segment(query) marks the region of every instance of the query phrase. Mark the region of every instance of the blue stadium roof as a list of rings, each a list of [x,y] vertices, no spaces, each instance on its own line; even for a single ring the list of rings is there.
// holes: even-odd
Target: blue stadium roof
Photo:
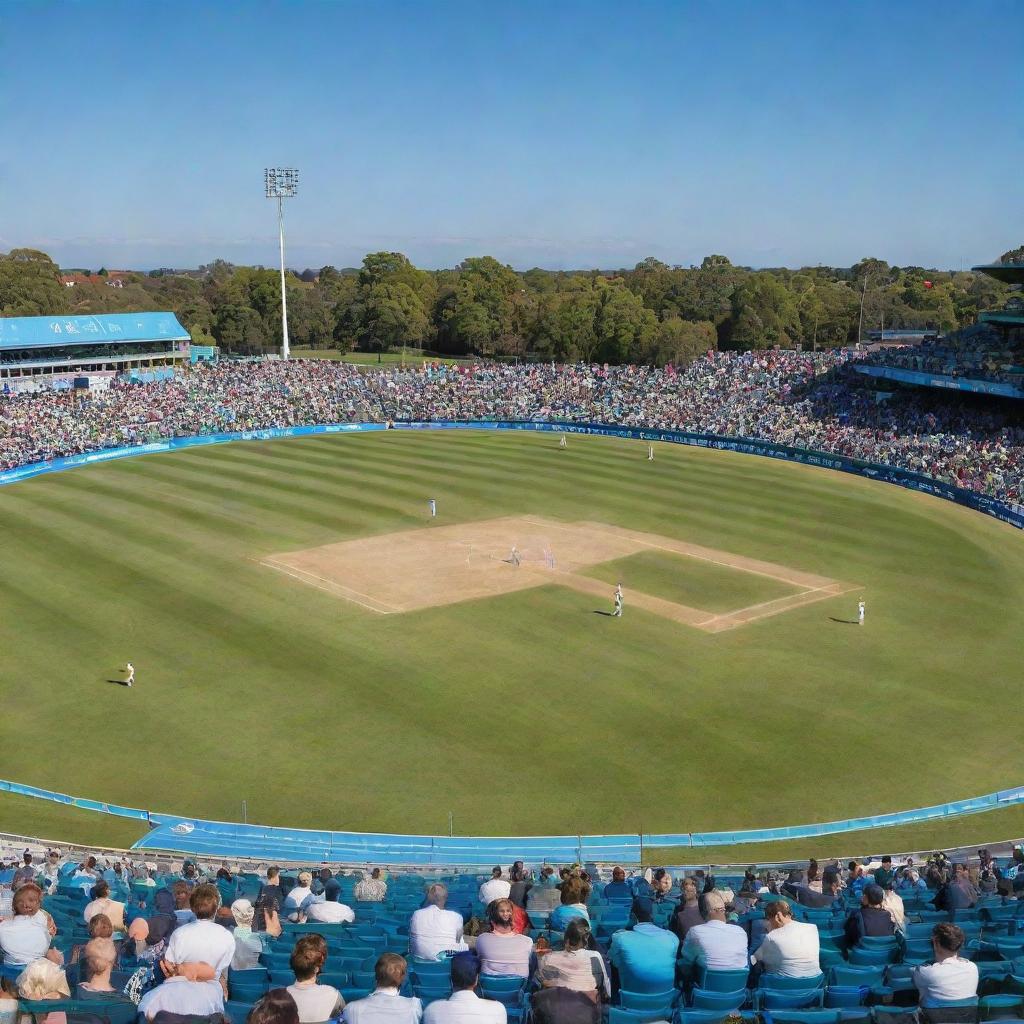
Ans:
[[[56,316],[0,318],[0,349],[22,349],[59,346],[160,341],[190,341],[190,336],[171,312],[149,312],[149,313],[103,314],[96,316]]]

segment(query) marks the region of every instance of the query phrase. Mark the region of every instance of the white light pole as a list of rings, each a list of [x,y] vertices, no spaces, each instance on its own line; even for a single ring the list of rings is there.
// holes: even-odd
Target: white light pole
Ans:
[[[265,193],[267,198],[276,198],[278,203],[280,250],[281,293],[282,301],[282,359],[289,359],[289,345],[285,281],[284,234],[283,217],[283,199],[297,196],[299,171],[293,168],[265,168]]]

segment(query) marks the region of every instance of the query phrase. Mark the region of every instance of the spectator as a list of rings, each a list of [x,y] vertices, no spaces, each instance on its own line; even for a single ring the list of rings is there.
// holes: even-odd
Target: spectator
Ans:
[[[510,898],[511,883],[502,878],[502,870],[500,866],[495,866],[492,870],[492,877],[480,886],[478,897],[486,910],[493,900]]]
[[[121,947],[121,956],[126,957],[133,957],[143,963],[152,964],[162,959],[170,933],[174,926],[173,918],[159,914],[155,914],[148,919],[137,918],[129,925],[128,934]]]
[[[608,1001],[611,991],[610,982],[601,953],[594,948],[589,920],[574,917],[569,923],[564,934],[563,950],[550,952],[543,957],[536,976],[542,987],[562,987],[585,993],[594,1001]]]
[[[875,870],[873,874],[874,882],[884,890],[892,888],[894,877],[892,867],[892,859],[890,855],[886,855],[881,858],[881,866]]]
[[[319,984],[318,977],[322,971],[327,958],[327,943],[320,934],[309,934],[301,937],[296,941],[289,963],[297,981],[286,989],[297,1004],[300,1024],[308,1024],[336,1019],[344,1008],[345,1002],[340,992],[332,986]]]
[[[905,929],[905,910],[903,900],[892,888],[884,890],[882,907],[889,912],[893,920],[896,931],[902,933]]]
[[[851,912],[843,926],[848,946],[855,946],[863,936],[879,937],[895,935],[895,925],[891,914],[883,908],[884,892],[879,886],[872,884],[864,887],[859,908]]]
[[[111,974],[116,964],[117,954],[113,941],[108,938],[94,938],[86,945],[84,953],[84,963],[88,980],[80,981],[76,987],[75,999],[100,1000],[106,1002],[118,1002],[135,1007],[133,1001],[111,985]]]
[[[748,968],[747,937],[743,928],[726,922],[726,905],[724,899],[716,890],[703,895],[700,899],[704,923],[690,928],[681,949],[680,958],[685,967],[699,965],[711,970],[738,970]]]
[[[31,1000],[52,1000],[70,998],[70,991],[64,971],[54,962],[45,958],[35,960],[20,973],[17,979],[18,994],[21,998]]]
[[[90,920],[88,926],[89,940],[100,939],[112,939],[114,932],[110,919],[104,914],[95,914]],[[76,943],[72,946],[67,962],[69,966],[80,962],[84,954],[87,943]],[[84,964],[80,976],[80,980],[86,980],[88,976],[88,966]],[[144,925],[146,920],[140,918]]]
[[[585,905],[586,893],[585,883],[577,876],[570,876],[562,884],[560,892],[560,905],[550,915],[548,924],[551,929],[564,932],[568,924],[573,918],[582,917],[589,922],[589,914]]]
[[[236,949],[233,935],[215,921],[220,904],[220,894],[215,885],[204,883],[193,888],[190,897],[190,907],[196,918],[194,922],[176,928],[170,938],[165,955],[165,962],[176,965],[194,962],[207,963],[213,968],[215,978],[220,979],[231,963]]]
[[[230,909],[235,922],[233,934],[235,949],[230,966],[232,970],[246,970],[258,967],[260,955],[266,951],[272,938],[280,936],[282,930],[276,912],[267,910],[265,914],[267,929],[263,932],[255,932],[252,928],[255,915],[255,906],[247,899],[238,899],[233,902]]]
[[[23,864],[15,872],[12,881],[12,888],[15,890],[25,883],[35,881],[37,873],[33,863],[33,855],[27,848],[23,854]]]
[[[548,865],[541,870],[538,883],[528,891],[526,911],[535,920],[540,920],[548,917],[561,903],[561,891],[558,887],[559,880],[552,867]]]
[[[381,871],[380,867],[374,867],[370,873],[369,877],[364,876],[355,886],[354,899],[358,902],[380,902],[385,899],[387,891],[387,884],[381,877]]]
[[[652,898],[654,902],[662,902],[669,899],[673,883],[672,875],[665,868],[659,868],[654,871],[651,884],[652,890]]]
[[[817,978],[821,975],[819,934],[816,925],[794,921],[789,903],[785,900],[775,900],[765,906],[765,916],[769,931],[752,957],[752,962],[762,964],[767,974],[790,978]]]
[[[969,869],[967,864],[962,862],[956,864],[954,868],[954,875],[953,884],[962,891],[967,902],[967,907],[973,907],[977,902],[981,895],[979,890],[970,877]]]
[[[392,953],[384,953],[378,959],[375,968],[376,989],[369,997],[346,1004],[342,1018],[343,1024],[419,1024],[423,1015],[423,1009],[419,998],[400,996],[400,990],[405,982],[407,974],[407,963],[403,957]]]
[[[505,1024],[508,1012],[503,1004],[495,1000],[481,999],[476,992],[481,971],[481,963],[470,951],[455,954],[451,963],[451,978],[453,993],[447,1000],[436,1000],[427,1007],[423,1015],[424,1024]]]
[[[125,904],[110,898],[110,887],[106,881],[99,881],[93,888],[94,898],[86,906],[83,913],[84,919],[87,925],[94,915],[101,913],[108,918],[115,932],[125,932]]]
[[[809,861],[804,883],[808,889],[814,892],[822,893],[823,884],[818,862],[813,857]]]
[[[341,885],[335,877],[330,869],[324,867],[319,872],[318,876],[314,881],[312,890],[315,895],[322,895],[327,902],[338,902],[340,898]]]
[[[280,883],[280,868],[275,865],[267,868],[267,880],[262,886],[254,905],[253,930],[259,932],[267,931],[268,927],[267,916],[270,911],[277,917],[283,905],[284,898]]]
[[[282,988],[276,988],[268,991],[253,1007],[246,1019],[245,1024],[299,1024],[300,1019],[298,1007],[289,990]]]
[[[997,864],[987,849],[978,850],[979,860],[978,887],[981,893],[988,895],[997,892],[999,880],[1003,877],[1002,873]]]
[[[297,878],[297,885],[290,889],[284,899],[284,912],[290,921],[299,922],[301,913],[305,910],[306,901],[312,897],[312,874],[308,871],[299,871]]]
[[[624,870],[620,865],[613,868],[612,877],[612,881],[606,884],[603,895],[607,899],[631,899],[632,895],[632,890],[626,881],[626,874]]]
[[[670,928],[680,941],[684,941],[687,933],[690,928],[703,923],[703,917],[700,911],[696,881],[691,878],[684,878],[681,887],[681,899],[670,921]],[[741,889],[741,895],[745,891]]]
[[[0,950],[4,955],[4,963],[10,965],[28,965],[41,958],[47,958],[57,965],[63,962],[59,951],[50,949],[51,933],[40,913],[41,891],[31,882],[20,887],[13,897],[14,918],[0,922]]]
[[[542,989],[532,996],[530,1007],[533,1024],[602,1024],[602,1006],[590,994],[559,986]]]
[[[442,884],[436,883],[429,887],[426,894],[427,906],[417,910],[412,914],[409,923],[410,949],[412,957],[434,960],[439,952],[464,950],[468,948],[463,941],[463,920],[461,914],[445,909],[449,890]]]
[[[509,897],[517,908],[525,912],[527,898],[532,886],[532,880],[530,875],[522,866],[522,861],[517,861],[510,871],[510,890]]]
[[[194,973],[186,970],[185,965],[177,965],[164,961],[164,969],[166,976],[164,982],[146,992],[139,1002],[138,1010],[140,1015],[150,1021],[161,1011],[189,1017],[207,1017],[224,1013],[224,993],[221,983],[211,978],[203,980],[192,980]],[[182,928],[196,928],[197,924],[190,924]]]
[[[979,972],[977,965],[970,960],[959,957],[959,952],[965,943],[965,935],[958,926],[944,922],[935,925],[932,934],[932,946],[935,960],[932,964],[913,967],[912,978],[918,990],[920,1005],[926,1008],[938,1006],[943,1002],[973,998],[977,995]]]
[[[177,925],[183,925],[192,923],[197,919],[190,904],[191,890],[186,880],[180,879],[172,884],[171,891],[174,902],[174,912]]]
[[[650,911],[646,906],[640,906],[636,901],[633,912],[637,923],[630,929],[619,930],[613,934],[608,958],[618,977],[618,985],[630,992],[647,993],[666,992],[674,987],[676,960],[680,942],[676,934],[654,925]]]
[[[305,911],[299,913],[299,920],[333,924],[351,923],[355,921],[355,911],[345,903],[328,901],[325,896],[315,896],[305,903]]]
[[[489,904],[487,914],[491,930],[478,935],[475,952],[479,958],[481,973],[491,975],[514,975],[526,978],[530,976],[534,968],[533,960],[534,944],[532,939],[524,934],[517,934],[514,929],[514,905],[510,899],[496,899]]]

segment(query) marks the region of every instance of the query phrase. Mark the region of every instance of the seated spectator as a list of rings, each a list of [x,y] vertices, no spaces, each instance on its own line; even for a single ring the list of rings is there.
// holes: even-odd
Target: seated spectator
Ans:
[[[426,896],[428,906],[415,910],[409,921],[410,950],[412,957],[434,960],[439,952],[464,950],[468,948],[463,939],[463,920],[461,914],[445,909],[449,890],[443,884],[435,883],[428,888]]]
[[[423,1015],[424,1024],[505,1024],[508,1012],[503,1004],[495,1000],[481,999],[476,992],[481,971],[479,959],[469,952],[455,954],[451,962],[451,978],[453,993],[447,1000],[436,1000],[427,1007]],[[489,905],[493,907],[496,900]]]
[[[902,933],[905,928],[905,910],[902,898],[891,888],[884,890],[882,907],[889,912],[892,917],[896,931]]]
[[[299,1011],[294,999],[287,989],[281,988],[276,988],[268,991],[253,1007],[246,1019],[245,1024],[299,1024]]]
[[[165,951],[168,938],[174,927],[174,918],[167,915],[155,914],[148,919],[138,917],[130,923],[128,930],[128,936],[121,945],[121,957],[133,957],[141,962],[151,964],[161,960]]]
[[[341,885],[335,877],[330,869],[323,867],[313,883],[312,890],[315,895],[322,895],[327,902],[338,902],[340,898]]]
[[[863,892],[864,888],[868,885],[870,880],[864,871],[864,867],[855,860],[851,860],[848,864],[846,883],[846,888],[859,897]]]
[[[224,992],[221,982],[212,978],[205,980],[191,980],[195,972],[185,970],[184,966],[164,961],[165,981],[143,994],[138,1009],[140,1015],[150,1021],[161,1011],[191,1017],[207,1017],[224,1012]],[[189,924],[185,928],[195,928],[198,924]]]
[[[56,964],[62,964],[63,958],[59,951],[50,949],[51,933],[45,918],[40,915],[41,892],[32,882],[22,886],[13,896],[12,906],[14,917],[0,922],[0,949],[4,956],[4,963],[8,965],[28,965],[42,958],[48,958]]]
[[[532,879],[522,866],[522,861],[517,861],[513,866],[510,872],[510,890],[509,897],[517,908],[525,911],[528,894],[532,887]]]
[[[533,1024],[602,1024],[602,1006],[590,994],[563,987],[553,987],[539,990],[531,997],[530,1010]]]
[[[370,873],[369,877],[364,876],[355,886],[354,899],[358,902],[380,902],[385,899],[387,891],[387,884],[381,877],[381,871],[380,867],[374,867]]]
[[[919,992],[919,1003],[924,1008],[934,1007],[944,1002],[971,998],[977,995],[979,972],[977,965],[970,960],[959,957],[959,953],[965,942],[964,932],[958,927],[950,923],[943,922],[935,925],[932,934],[932,946],[935,958],[932,964],[916,966],[912,969],[912,978]]]
[[[979,859],[978,887],[980,892],[987,895],[998,891],[998,883],[1003,877],[1000,869],[988,850],[983,848],[978,851]]]
[[[305,910],[299,912],[298,921],[303,922],[309,921],[330,924],[350,923],[355,921],[355,911],[345,903],[328,901],[324,895],[314,895],[304,903]]]
[[[96,939],[112,939],[114,932],[109,918],[103,914],[95,914],[88,923],[89,941]],[[82,961],[87,943],[76,943],[72,947],[66,960],[68,967]],[[88,980],[88,965],[83,963],[78,976],[78,980]]]
[[[685,938],[687,933],[690,928],[703,923],[703,917],[700,911],[696,881],[691,878],[685,878],[682,883],[681,890],[681,899],[670,921],[669,927],[681,943]],[[756,902],[756,894],[750,893],[754,897],[751,906]],[[741,888],[741,897],[745,891]]]
[[[613,868],[612,877],[612,881],[605,885],[603,893],[606,899],[616,899],[623,900],[632,898],[632,890],[626,880],[626,873],[622,867],[617,866]]]
[[[971,879],[968,864],[960,862],[955,865],[954,870],[953,885],[961,890],[967,901],[967,906],[972,907],[976,904],[981,894],[978,888]]]
[[[502,869],[499,865],[492,868],[492,876],[479,887],[478,898],[486,910],[492,901],[499,899],[508,899],[511,889],[511,883],[502,878]]]
[[[111,984],[111,974],[117,962],[117,952],[113,941],[108,938],[95,938],[86,945],[83,958],[87,976],[87,980],[80,981],[76,987],[75,998],[98,1000],[134,1005],[132,1000]]]
[[[700,899],[704,923],[691,927],[688,931],[680,953],[680,958],[684,966],[700,965],[712,970],[736,970],[749,968],[746,932],[738,925],[727,923],[725,900],[716,890],[703,895]]]
[[[903,867],[900,872],[896,887],[897,890],[906,892],[921,893],[927,892],[927,884],[918,871],[912,867]]]
[[[29,964],[17,979],[17,988],[19,996],[23,999],[33,1000],[70,999],[70,991],[64,971],[55,962],[42,957]]]
[[[378,959],[375,966],[376,989],[369,997],[348,1003],[343,1011],[342,1020],[345,1024],[419,1024],[423,1015],[422,1004],[418,998],[400,996],[400,990],[405,982],[407,974],[407,962],[403,957],[392,953],[384,953]]]
[[[259,967],[259,956],[267,950],[271,939],[280,935],[282,930],[276,912],[268,910],[265,914],[267,929],[263,932],[253,932],[252,925],[255,915],[255,906],[247,899],[238,899],[233,902],[230,909],[235,922],[233,934],[235,949],[230,966],[232,970],[245,970]]]
[[[599,951],[592,948],[592,936],[589,921],[578,917],[570,921],[565,931],[563,950],[549,952],[543,957],[536,976],[541,987],[562,987],[586,994],[595,1002],[610,999],[610,983],[603,959]]]
[[[808,889],[814,892],[821,893],[823,884],[818,862],[814,858],[810,858],[805,875],[804,883]]]
[[[618,986],[631,992],[648,993],[666,992],[674,987],[676,959],[680,943],[678,936],[655,925],[648,907],[635,900],[633,913],[637,923],[629,929],[620,930],[614,933],[609,951],[609,960],[618,977]]]
[[[892,888],[894,877],[892,866],[892,859],[890,855],[886,855],[881,858],[881,866],[873,872],[874,883],[878,885],[884,890]]]
[[[289,962],[297,981],[286,989],[297,1004],[300,1024],[309,1024],[336,1019],[346,1005],[340,992],[332,986],[319,984],[318,977],[322,971],[327,958],[327,942],[320,934],[307,934],[297,939]]]
[[[514,924],[514,905],[510,899],[496,899],[489,904],[487,914],[491,930],[477,936],[476,949],[480,972],[489,975],[514,975],[526,978],[530,976],[534,967],[533,961],[534,943],[528,935],[515,933]]]
[[[842,909],[844,905],[841,890],[841,883],[837,874],[830,874],[827,883],[822,882],[822,891],[816,892],[806,885],[799,885],[788,882],[783,884],[783,891],[801,905],[817,909]]]
[[[125,928],[124,914],[126,905],[110,898],[110,887],[106,881],[99,881],[93,888],[94,899],[85,906],[83,913],[84,919],[87,924],[95,914],[101,913],[108,917],[115,932],[123,932]]]
[[[0,979],[0,1024],[18,1024],[19,1019],[18,1006],[18,993],[16,985],[12,979],[4,977]]]
[[[793,920],[791,907],[786,900],[777,900],[767,904],[764,911],[769,931],[752,957],[752,963],[761,963],[768,974],[792,978],[817,978],[821,973],[819,958],[820,948],[818,928],[814,925]]]
[[[183,925],[194,922],[196,918],[190,904],[191,887],[183,880],[179,879],[172,884],[171,891],[174,902],[174,911],[177,925]]]
[[[253,922],[253,930],[258,932],[267,931],[266,912],[271,911],[277,916],[283,906],[284,896],[280,884],[280,868],[275,865],[267,868],[267,880],[262,886],[254,905],[255,910]]]
[[[529,916],[536,921],[545,918],[561,904],[561,892],[558,886],[559,879],[550,865],[544,867],[540,873],[537,884],[530,889],[527,898],[526,910]]]
[[[34,882],[36,878],[37,872],[33,862],[33,855],[27,848],[23,854],[23,864],[16,870],[12,879],[12,888],[16,890],[23,884],[29,882]]]
[[[235,941],[232,933],[215,921],[220,904],[220,894],[215,885],[204,883],[193,888],[190,897],[190,907],[196,918],[194,922],[176,928],[170,938],[165,955],[165,962],[175,965],[196,962],[208,963],[213,968],[215,978],[220,979],[230,965],[235,953]]]
[[[300,871],[297,877],[297,885],[290,889],[285,897],[283,911],[290,921],[297,922],[300,918],[300,913],[305,909],[304,904],[312,895],[312,874],[307,871]]]
[[[884,891],[876,885],[872,884],[864,887],[859,908],[851,912],[844,925],[844,931],[848,946],[855,946],[863,936],[881,937],[895,935],[895,925],[891,914],[883,908]]]
[[[562,883],[560,894],[560,905],[550,914],[548,928],[558,931],[565,931],[568,924],[573,918],[582,918],[589,922],[589,914],[585,905],[586,895],[585,887],[581,879],[577,876],[571,876]]]
[[[659,868],[654,871],[651,882],[651,897],[655,903],[662,902],[670,898],[673,881],[672,875],[665,868]]]

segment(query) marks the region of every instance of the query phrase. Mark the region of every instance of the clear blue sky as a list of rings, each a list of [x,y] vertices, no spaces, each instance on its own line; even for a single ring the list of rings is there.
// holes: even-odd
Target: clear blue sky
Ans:
[[[741,2],[430,2],[23,2],[8,0],[0,10],[0,115],[6,141],[0,161],[0,248],[40,246],[66,266],[191,266],[219,257],[241,263],[276,263],[276,218],[261,183],[264,165],[295,165],[302,171],[301,195],[286,205],[289,266],[355,265],[367,251],[397,248],[423,267],[452,266],[465,256],[490,254],[517,267],[618,267],[652,256],[687,265],[714,251],[751,265],[850,264],[864,255],[942,268],[989,260],[1024,241],[1024,77],[1022,0]]]

